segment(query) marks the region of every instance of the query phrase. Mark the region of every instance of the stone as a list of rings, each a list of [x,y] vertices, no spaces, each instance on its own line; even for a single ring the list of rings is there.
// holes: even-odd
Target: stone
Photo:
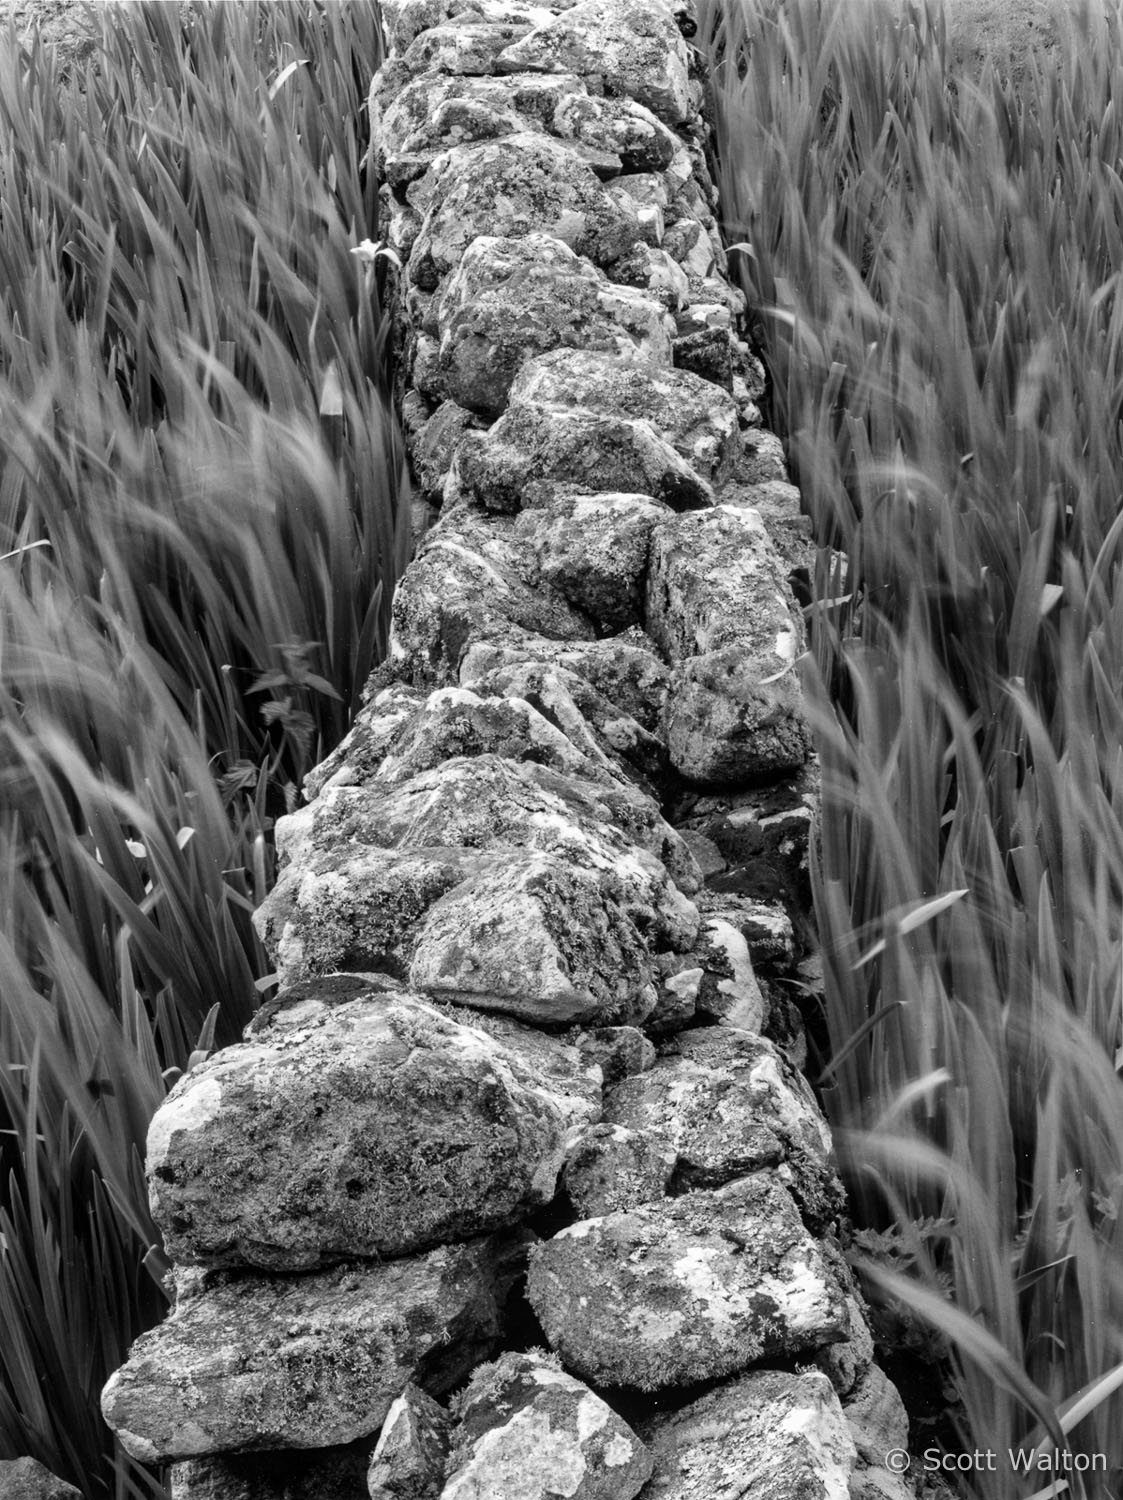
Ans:
[[[717,483],[732,460],[739,440],[736,409],[732,401],[700,378],[671,368],[651,369],[624,365],[590,349],[558,349],[528,361],[511,387],[511,402],[588,411],[614,418],[647,423],[706,484]],[[740,542],[732,543],[737,523],[726,518],[699,534],[699,545],[713,555],[722,539],[724,553],[731,553]],[[689,520],[679,525],[672,516],[667,521],[667,547],[696,530]],[[654,493],[643,486],[634,487],[645,493]]]
[[[415,948],[409,975],[412,986],[435,995],[542,1024],[635,1022],[642,1020],[655,1003],[647,948],[626,912],[595,876],[574,868],[562,859],[536,854],[508,855],[484,875],[449,892],[428,911]]]
[[[515,1224],[553,1197],[574,1102],[513,1050],[468,1025],[458,1024],[415,996],[363,985],[341,1003],[318,1007],[306,995],[302,1012],[210,1057],[179,1082],[156,1112],[148,1134],[147,1168],[151,1210],[176,1263],[298,1271],[350,1256],[392,1257]]]
[[[703,971],[703,978],[695,998],[695,1009],[703,1016],[755,1035],[760,1033],[767,1009],[765,1000],[754,972],[747,942],[739,929],[721,918],[710,916],[705,921],[692,954]]]
[[[435,317],[440,337],[438,368],[440,386],[464,407],[495,417],[505,409],[512,381],[528,358],[559,347],[603,350],[617,362],[656,367],[670,365],[672,327],[661,303],[628,286],[617,286],[587,261],[580,258],[561,240],[545,234],[529,234],[520,239],[481,236],[468,246],[457,270],[449,277],[439,298]]]
[[[867,1366],[859,1383],[844,1399],[843,1412],[856,1446],[859,1462],[862,1467],[884,1469],[885,1454],[894,1449],[908,1450],[909,1422],[905,1407],[896,1387],[880,1367],[871,1361]]]
[[[127,1451],[140,1462],[159,1463],[238,1449],[340,1445],[378,1431],[402,1385],[413,1379],[440,1393],[454,1386],[495,1343],[498,1327],[493,1259],[485,1243],[441,1247],[419,1257],[376,1265],[352,1263],[304,1276],[273,1277],[244,1272],[215,1272],[194,1295],[180,1299],[168,1319],[133,1343],[127,1363],[112,1376],[102,1394],[102,1414]]]
[[[637,217],[609,196],[579,151],[549,137],[525,131],[498,139],[450,149],[435,158],[424,175],[406,190],[411,205],[424,216],[408,265],[410,280],[425,290],[434,290],[443,276],[455,269],[468,246],[481,235],[512,237],[540,231],[558,238],[599,265],[607,265],[626,252],[640,235]]]
[[[713,490],[648,422],[575,407],[565,408],[522,401],[514,402],[486,433],[465,433],[457,450],[451,476],[465,496],[486,510],[501,513],[550,504],[561,486],[583,493],[639,493],[663,502],[675,510],[694,510],[712,505]]]
[[[679,126],[690,118],[691,108],[686,48],[671,11],[661,0],[581,0],[574,7],[532,31],[498,55],[497,70],[503,72],[541,71],[599,75],[604,81],[605,93],[634,99],[670,126]]]
[[[241,1453],[184,1460],[169,1467],[171,1500],[294,1500],[368,1500],[366,1480],[370,1446],[369,1436],[348,1445],[307,1450]]]
[[[614,264],[612,279],[619,284],[643,290],[670,313],[675,313],[683,307],[689,295],[688,279],[682,269],[664,250],[638,242],[629,253]],[[675,354],[679,341],[676,337],[672,342],[670,363],[678,365]]]
[[[598,97],[574,90],[559,98],[550,123],[555,134],[580,146],[615,153],[626,172],[660,172],[672,162],[678,142],[676,136],[654,113],[632,99]]]
[[[557,1500],[633,1500],[652,1473],[648,1451],[624,1421],[595,1393],[561,1369],[557,1361],[541,1351],[524,1353],[507,1353],[497,1363],[477,1368],[467,1389],[456,1400],[458,1420],[449,1477],[440,1500]]]
[[[76,1487],[61,1479],[32,1457],[25,1456],[12,1459],[0,1460],[0,1495],[6,1500],[81,1500],[81,1492]]]
[[[604,1084],[644,1072],[655,1064],[655,1049],[649,1039],[636,1027],[622,1026],[618,1027],[602,1027],[580,1032],[575,1043],[582,1058],[600,1068]]]
[[[467,23],[471,21],[506,22],[532,20],[534,24],[542,24],[552,12],[562,9],[573,0],[552,0],[550,5],[523,4],[516,0],[383,0],[382,8],[388,44],[394,52],[404,52],[419,34],[436,26],[442,26],[457,17]]]
[[[747,658],[744,646],[730,646],[680,661],[673,672],[663,726],[669,759],[674,768],[691,784],[710,788],[764,782],[799,769],[812,751],[799,683],[789,666],[764,676],[759,663]]]
[[[841,1399],[845,1400],[856,1392],[873,1364],[874,1348],[872,1333],[862,1305],[854,1291],[847,1289],[848,1276],[838,1278],[846,1294],[850,1330],[848,1338],[821,1351],[816,1356],[816,1364],[827,1375]],[[882,1457],[893,1444],[889,1443],[882,1450]]]
[[[368,1493],[372,1500],[437,1500],[443,1486],[451,1440],[452,1421],[444,1409],[415,1384],[408,1383],[389,1410],[370,1461],[367,1477]]]
[[[408,663],[416,679],[453,680],[470,641],[512,625],[557,639],[590,638],[594,626],[540,579],[537,560],[526,542],[508,524],[490,524],[460,512],[440,522],[429,533],[395,592],[392,618],[390,658],[400,669]],[[460,453],[469,438],[490,436],[470,433],[461,441]]]
[[[790,1194],[771,1174],[758,1172],[712,1191],[701,1190],[579,1222],[531,1248],[527,1295],[550,1344],[571,1371],[599,1386],[624,1386],[649,1391],[721,1378],[766,1357],[788,1357],[846,1336],[846,1307],[818,1247],[802,1224]]]
[[[489,75],[496,71],[496,59],[507,47],[534,28],[530,20],[498,21],[474,21],[461,14],[452,24],[434,26],[418,34],[401,55],[400,63],[407,72],[414,75],[426,72],[475,75]]]
[[[712,1187],[763,1167],[782,1167],[784,1177],[809,1222],[820,1228],[840,1211],[845,1201],[834,1171],[830,1132],[806,1082],[767,1039],[721,1025],[679,1032],[663,1044],[653,1069],[613,1085],[605,1094],[605,1120],[641,1132],[658,1131],[673,1143],[679,1153],[678,1178],[686,1185]]]
[[[754,973],[760,968],[787,970],[793,963],[797,952],[793,922],[780,899],[759,899],[718,888],[708,888],[696,898],[704,920],[715,919],[728,923],[745,939]],[[696,846],[680,827],[684,837],[696,855]]]
[[[612,494],[562,497],[543,511],[525,511],[518,517],[517,528],[528,529],[543,578],[581,612],[591,618],[609,634],[642,623],[645,579],[652,527],[670,513],[669,508],[642,495]]]
[[[818,1373],[794,1373],[768,1370],[752,1373],[710,1392],[670,1416],[655,1416],[640,1428],[651,1449],[655,1470],[644,1500],[714,1500],[718,1496],[753,1496],[755,1500],[851,1500],[850,1481],[856,1454],[837,1398],[827,1380]]]
[[[563,1173],[563,1184],[579,1220],[590,1219],[665,1197],[677,1160],[677,1152],[671,1143],[656,1132],[641,1133],[618,1125],[602,1124],[588,1127],[569,1150]]]
[[[545,767],[485,753],[472,757],[453,757],[404,781],[328,789],[308,807],[277,821],[278,847],[293,866],[305,866],[319,855],[356,845],[405,849],[464,847],[480,851],[535,850],[589,873],[654,943],[688,948],[698,935],[698,913],[670,881],[660,861],[646,848],[633,845],[608,815],[597,791]]]
[[[478,414],[450,400],[444,398],[415,435],[411,447],[414,473],[423,496],[432,503],[439,503],[457,444],[466,431],[483,429],[486,423]]]
[[[697,997],[704,975],[700,967],[692,966],[689,956],[667,953],[658,955],[656,962],[657,982],[657,997],[655,1009],[644,1024],[647,1031],[652,1037],[661,1038],[690,1026],[695,1018]]]

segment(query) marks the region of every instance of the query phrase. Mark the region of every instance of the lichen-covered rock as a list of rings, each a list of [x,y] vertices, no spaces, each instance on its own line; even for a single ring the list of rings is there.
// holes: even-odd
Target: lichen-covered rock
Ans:
[[[792,663],[766,674],[762,663],[741,645],[733,645],[685,659],[674,668],[666,703],[663,728],[670,763],[687,781],[706,788],[763,782],[799,769],[812,751],[804,715],[802,696]],[[777,644],[786,649],[786,637],[777,633]]]
[[[575,407],[546,406],[519,400],[485,433],[466,433],[457,450],[449,483],[487,511],[512,513],[528,507],[549,505],[560,486],[582,493],[639,493],[667,503],[673,510],[693,510],[713,505],[713,490],[647,421]]]
[[[886,1454],[895,1449],[908,1450],[909,1420],[899,1392],[880,1367],[871,1362],[867,1367],[858,1385],[843,1401],[843,1411],[855,1443],[860,1464],[864,1467],[883,1468]]]
[[[434,26],[417,35],[401,55],[400,66],[410,74],[429,72],[488,76],[496,71],[496,58],[509,46],[534,28],[528,19],[497,21],[472,20],[462,14],[453,23]]]
[[[482,1032],[455,1022],[410,994],[379,991],[372,986],[352,999],[318,1009],[308,1004],[300,1018],[217,1053],[180,1081],[154,1116],[148,1135],[147,1167],[151,1208],[170,1255],[179,1263],[301,1270],[348,1256],[396,1256],[516,1223],[553,1196],[575,1103],[510,1049]]]
[[[646,1071],[655,1064],[655,1048],[641,1030],[628,1026],[595,1028],[580,1032],[575,1043],[582,1058],[600,1068],[605,1084]]]
[[[534,358],[524,365],[511,387],[511,402],[583,410],[649,424],[704,481],[717,483],[739,440],[736,408],[732,400],[698,377],[674,368],[650,369],[625,365],[593,349],[558,349]],[[679,522],[669,517],[659,553],[661,563],[678,546],[694,541],[704,556],[696,564],[696,574],[709,564],[728,565],[748,543],[741,533],[750,528],[749,513],[734,510],[727,517],[723,511],[712,512],[707,529],[700,533],[689,518]],[[758,527],[753,537],[759,550],[763,533]],[[722,587],[722,580],[714,578],[714,588]],[[663,643],[662,634],[649,632]]]
[[[371,1441],[368,1435],[348,1445],[307,1450],[291,1450],[267,1453],[260,1451],[184,1460],[171,1466],[169,1472],[171,1500],[294,1500],[367,1500],[366,1479]]]
[[[420,32],[443,25],[455,18],[495,22],[514,21],[530,18],[537,24],[542,24],[550,12],[556,12],[567,7],[574,0],[553,0],[548,4],[525,3],[521,0],[383,0],[382,8],[388,44],[394,52],[403,52]]]
[[[445,481],[450,470],[456,446],[466,431],[484,429],[486,420],[442,395],[436,408],[413,435],[411,446],[413,469],[422,497],[432,504],[439,505]]]
[[[557,639],[590,638],[594,632],[590,621],[575,611],[561,595],[540,580],[536,556],[525,540],[515,535],[510,523],[490,525],[461,511],[432,528],[396,591],[393,608],[391,658],[400,665],[410,664],[418,678],[453,680],[468,644],[490,632],[502,634],[504,626],[513,625]]]
[[[674,314],[684,307],[689,296],[689,283],[686,274],[667,252],[643,243],[637,243],[630,252],[615,263],[612,269],[612,279],[622,285],[636,288],[645,292],[669,312]],[[676,336],[672,342],[671,365],[678,366],[675,353],[680,336]]]
[[[669,508],[643,495],[613,494],[561,497],[543,511],[523,511],[515,527],[527,530],[540,563],[541,575],[573,605],[612,633],[642,623],[644,591],[650,537],[653,527],[669,514]]]
[[[794,925],[782,899],[783,891],[770,891],[767,896],[739,894],[739,872],[733,872],[729,878],[735,889],[708,889],[699,895],[697,903],[704,920],[715,919],[728,923],[745,939],[754,972],[759,968],[782,971],[790,968],[796,957],[797,946]],[[695,846],[686,838],[693,852]]]
[[[822,1226],[838,1213],[844,1200],[833,1168],[831,1135],[806,1082],[767,1039],[721,1025],[680,1032],[664,1043],[654,1069],[611,1086],[605,1096],[605,1119],[640,1132],[658,1131],[671,1141],[679,1153],[678,1175],[685,1184],[711,1187],[762,1167],[784,1167],[784,1175],[809,1222]]]
[[[560,1368],[555,1360],[539,1351],[523,1354],[507,1353],[497,1363],[480,1367],[455,1405],[459,1418],[448,1479],[440,1500],[551,1500],[564,1495],[569,1500],[632,1500],[652,1473],[649,1455],[626,1423],[598,1396]]]
[[[550,122],[554,133],[583,147],[615,153],[626,172],[658,172],[670,165],[678,145],[678,138],[653,112],[631,99],[595,97],[584,91],[571,90],[559,99]]]
[[[517,236],[537,232],[553,235],[600,266],[610,264],[641,238],[637,216],[606,193],[600,181],[579,151],[547,136],[526,132],[448,150],[435,158],[424,175],[407,188],[408,201],[425,216],[410,256],[409,276],[422,289],[433,290],[445,274],[456,267],[468,246],[481,235]]]
[[[706,919],[690,957],[703,969],[703,977],[695,998],[696,1009],[701,1015],[752,1034],[760,1033],[768,1009],[754,971],[746,939],[738,928],[723,919],[711,916]]]
[[[665,1194],[677,1161],[677,1152],[670,1142],[656,1132],[640,1133],[619,1125],[603,1124],[589,1127],[572,1146],[567,1156],[563,1176],[564,1185],[574,1209],[580,1219],[590,1219],[662,1198]]]
[[[644,1500],[713,1500],[717,1495],[750,1496],[757,1500],[850,1500],[849,1484],[856,1454],[835,1393],[823,1375],[760,1370],[718,1388],[670,1416],[658,1416],[644,1423],[641,1430],[652,1451],[655,1470]]]
[[[250,1273],[217,1273],[195,1294],[181,1299],[168,1319],[133,1343],[127,1363],[111,1377],[101,1396],[104,1418],[129,1453],[145,1463],[163,1462],[238,1449],[339,1445],[377,1431],[405,1381],[418,1380],[433,1391],[449,1390],[494,1344],[498,1323],[492,1253],[486,1242],[438,1248],[422,1256],[379,1265],[349,1264],[301,1277],[271,1277]]]
[[[437,1500],[443,1485],[451,1439],[452,1420],[444,1409],[415,1384],[408,1383],[389,1409],[370,1462],[367,1483],[370,1500]]]
[[[550,1343],[568,1367],[595,1384],[652,1390],[720,1378],[769,1355],[789,1356],[846,1336],[846,1307],[815,1242],[803,1226],[791,1196],[772,1175],[760,1172],[713,1191],[702,1190],[574,1224],[531,1250],[527,1294]]]
[[[50,1472],[46,1467],[30,1456],[0,1461],[0,1495],[6,1500],[81,1500],[81,1493],[77,1488]]]
[[[512,382],[527,359],[560,346],[602,350],[619,362],[656,367],[670,365],[672,325],[660,302],[629,286],[617,286],[560,240],[542,233],[516,239],[482,236],[468,246],[457,270],[449,277],[438,299],[435,319],[440,340],[438,363],[440,386],[465,408],[497,416],[506,405]]]
[[[535,71],[601,75],[607,93],[635,99],[673,127],[689,119],[691,104],[686,47],[670,9],[662,0],[582,0],[576,5],[507,48],[498,57],[496,70],[510,72]]]
[[[476,850],[536,850],[591,873],[653,943],[686,949],[698,935],[698,913],[673,884],[655,855],[631,843],[605,813],[604,802],[577,782],[544,767],[485,753],[474,757],[450,759],[405,781],[330,788],[298,813],[278,820],[278,846],[292,866],[302,866],[319,854],[358,844],[387,848],[466,847]]]
[[[489,870],[444,896],[428,911],[415,947],[409,974],[411,985],[434,995],[541,1024],[635,1022],[643,1019],[654,1004],[649,951],[623,907],[606,888],[606,882],[549,855],[511,853]]]

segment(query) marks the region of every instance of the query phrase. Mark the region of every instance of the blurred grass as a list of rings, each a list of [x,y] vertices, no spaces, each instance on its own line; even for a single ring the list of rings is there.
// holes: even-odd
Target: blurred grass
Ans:
[[[378,267],[350,252],[377,234],[377,181],[366,163],[365,94],[382,52],[377,7],[277,0],[270,4],[97,7],[98,48],[79,76],[61,79],[50,47],[0,42],[0,1050],[0,1458],[29,1453],[92,1497],[160,1495],[160,1480],[115,1450],[97,1409],[99,1389],[136,1334],[163,1314],[165,1261],[148,1214],[142,1167],[147,1121],[172,1081],[213,1045],[237,1039],[269,977],[249,916],[272,880],[272,823],[293,801],[301,778],[346,732],[368,675],[385,650],[392,585],[408,557],[409,535],[402,444],[390,411],[391,363]]]
[[[862,1243],[899,1271],[885,1284],[948,1337],[963,1449],[1029,1447],[1045,1431],[1080,1454],[1107,1454],[1113,1475],[1087,1480],[1088,1495],[1118,1493],[1123,1479],[1123,1085],[1123,428],[1123,116],[1123,23],[1115,6],[1074,6],[1058,57],[1013,86],[988,67],[975,85],[952,74],[944,15],[932,4],[708,1],[699,32],[716,65],[717,158],[726,229],[769,365],[773,411],[819,542],[807,691],[824,772],[815,878],[831,1050],[821,1089],[841,1143]],[[967,1493],[1009,1500],[1033,1487],[1007,1470],[957,1476]]]

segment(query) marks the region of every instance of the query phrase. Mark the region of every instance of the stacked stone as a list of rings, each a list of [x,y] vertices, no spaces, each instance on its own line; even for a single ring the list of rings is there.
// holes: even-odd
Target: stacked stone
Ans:
[[[662,0],[383,0],[393,51],[371,88],[371,123],[388,189],[389,239],[399,255],[404,408],[421,498],[436,514],[395,596],[391,654],[349,739],[308,779],[309,804],[277,825],[283,874],[256,919],[282,986],[245,1035],[180,1081],[152,1122],[147,1163],[153,1213],[177,1268],[174,1313],[138,1343],[103,1395],[106,1419],[137,1458],[171,1464],[176,1500],[547,1500],[685,1500],[727,1493],[796,1497],[901,1496],[876,1450],[905,1442],[903,1408],[873,1359],[870,1334],[836,1237],[842,1202],[827,1129],[799,1067],[802,1030],[778,983],[805,959],[806,843],[814,792],[795,666],[804,637],[788,581],[805,539],[776,439],[760,427],[761,367],[738,334],[744,299],[727,281],[707,173],[688,4]]]

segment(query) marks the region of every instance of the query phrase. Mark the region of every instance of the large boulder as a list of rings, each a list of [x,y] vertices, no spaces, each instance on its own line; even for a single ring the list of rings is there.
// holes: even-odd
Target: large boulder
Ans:
[[[454,1387],[494,1345],[498,1329],[496,1251],[486,1242],[442,1247],[418,1257],[376,1265],[353,1263],[305,1276],[264,1276],[248,1273],[215,1273],[190,1295],[181,1296],[169,1318],[134,1342],[127,1363],[112,1376],[102,1394],[102,1414],[127,1451],[142,1462],[160,1463],[228,1451],[284,1447],[304,1449],[344,1444],[377,1431],[406,1381],[417,1380],[438,1393]]]
[[[532,1248],[527,1293],[546,1336],[567,1367],[595,1384],[652,1390],[720,1378],[768,1356],[790,1357],[846,1336],[846,1305],[787,1190],[770,1174],[758,1172],[714,1191],[702,1190],[577,1223]]]
[[[384,992],[355,978],[350,994],[318,1007],[307,998],[302,1011],[207,1059],[179,1082],[153,1118],[148,1137],[148,1179],[152,1211],[170,1255],[180,1263],[300,1270],[349,1256],[396,1256],[516,1223],[553,1196],[574,1102],[513,1050],[480,1031],[457,1023],[412,995]],[[587,1119],[596,1112],[590,1105],[576,1112]]]
[[[625,1422],[603,1400],[540,1351],[523,1354],[506,1353],[496,1364],[479,1367],[456,1403],[459,1422],[454,1430],[448,1477],[440,1500],[557,1500],[630,1500],[642,1489],[652,1470],[648,1451]]]
[[[652,1450],[655,1470],[644,1500],[711,1500],[720,1495],[752,1496],[754,1500],[851,1500],[850,1482],[856,1454],[838,1399],[826,1378],[818,1373],[791,1374],[780,1371],[759,1371],[712,1391],[671,1416],[658,1416],[642,1424],[642,1431]]]

